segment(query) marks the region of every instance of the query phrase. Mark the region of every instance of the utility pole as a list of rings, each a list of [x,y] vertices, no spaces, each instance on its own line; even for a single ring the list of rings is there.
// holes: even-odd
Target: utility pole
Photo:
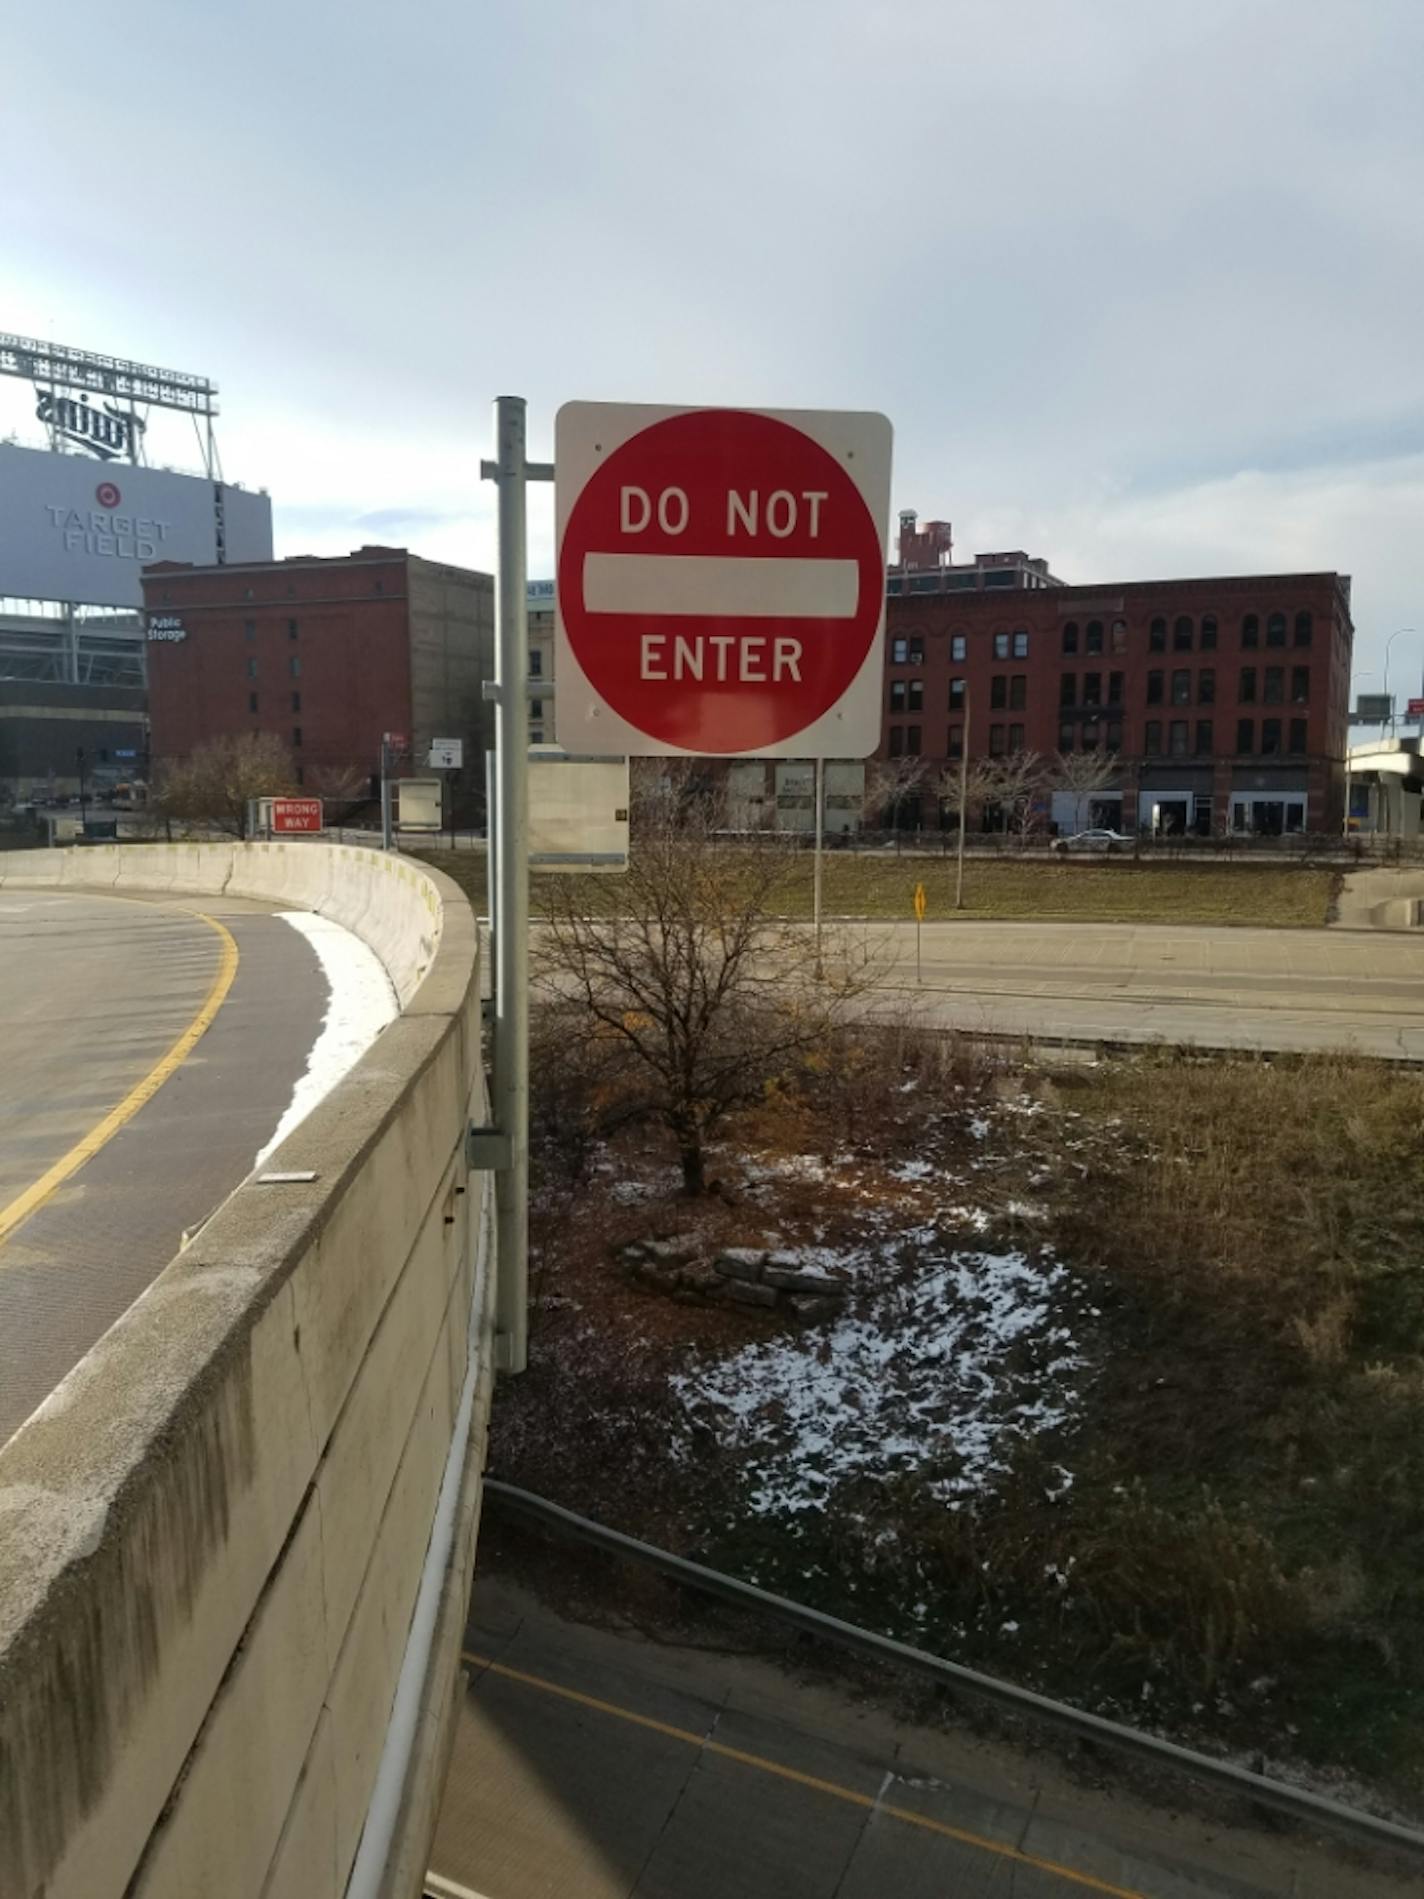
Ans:
[[[966,686],[965,699],[965,713],[962,742],[960,781],[959,834],[958,839],[955,905],[956,910],[962,909],[965,850],[965,837],[967,821],[967,784],[971,719],[971,703]]]

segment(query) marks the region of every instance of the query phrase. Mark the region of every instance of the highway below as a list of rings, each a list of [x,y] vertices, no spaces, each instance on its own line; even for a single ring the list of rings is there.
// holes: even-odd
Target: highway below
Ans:
[[[1424,1061],[1424,933],[1076,923],[985,922],[965,920],[922,925],[918,978],[914,923],[839,925],[871,950],[887,1005],[939,1027],[1016,1036],[1110,1041],[1188,1043],[1214,1048],[1289,1051],[1352,1050],[1363,1054]]]
[[[195,1229],[248,1173],[291,1102],[328,1009],[329,983],[311,943],[265,904],[226,899],[179,901],[38,890],[0,891],[3,1093],[0,1097],[0,1444],[6,1440],[177,1252],[185,1230]]]
[[[1075,1776],[1046,1749],[1024,1754],[955,1725],[908,1726],[875,1702],[794,1677],[754,1656],[563,1620],[511,1577],[477,1574],[465,1656],[472,1676],[461,1711],[426,1890],[438,1899],[906,1899],[1346,1899],[1400,1899],[1417,1888],[1343,1859],[1316,1841],[1148,1804],[1113,1784],[1091,1761]]]

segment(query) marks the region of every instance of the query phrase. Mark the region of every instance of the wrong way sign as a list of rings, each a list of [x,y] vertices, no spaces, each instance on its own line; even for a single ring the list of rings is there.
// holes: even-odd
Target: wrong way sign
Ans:
[[[892,431],[887,418],[871,413],[705,409],[572,402],[556,419],[556,718],[561,743],[571,751],[597,755],[869,756],[880,741],[886,556]]]

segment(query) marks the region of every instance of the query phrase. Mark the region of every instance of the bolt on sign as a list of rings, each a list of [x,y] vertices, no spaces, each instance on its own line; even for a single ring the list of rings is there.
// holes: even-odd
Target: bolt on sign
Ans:
[[[556,715],[562,744],[592,755],[869,756],[879,743],[892,430],[887,418],[874,413],[666,408],[571,402],[556,418]]]

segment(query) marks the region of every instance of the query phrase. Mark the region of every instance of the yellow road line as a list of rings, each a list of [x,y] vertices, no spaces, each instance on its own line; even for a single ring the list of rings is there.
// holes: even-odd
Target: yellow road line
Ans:
[[[226,927],[207,913],[191,911],[220,937],[219,968],[204,1003],[191,1022],[153,1068],[102,1119],[39,1178],[0,1211],[0,1246],[95,1154],[146,1105],[186,1059],[215,1018],[232,985],[239,961],[236,942]]]
[[[811,1775],[705,1737],[464,1650],[461,1659],[494,1674],[635,1725],[768,1774],[987,1853],[1053,1875],[1066,1882],[1112,1899],[1146,1899],[1145,1895],[1026,1852],[1006,1842],[997,1841]]]

